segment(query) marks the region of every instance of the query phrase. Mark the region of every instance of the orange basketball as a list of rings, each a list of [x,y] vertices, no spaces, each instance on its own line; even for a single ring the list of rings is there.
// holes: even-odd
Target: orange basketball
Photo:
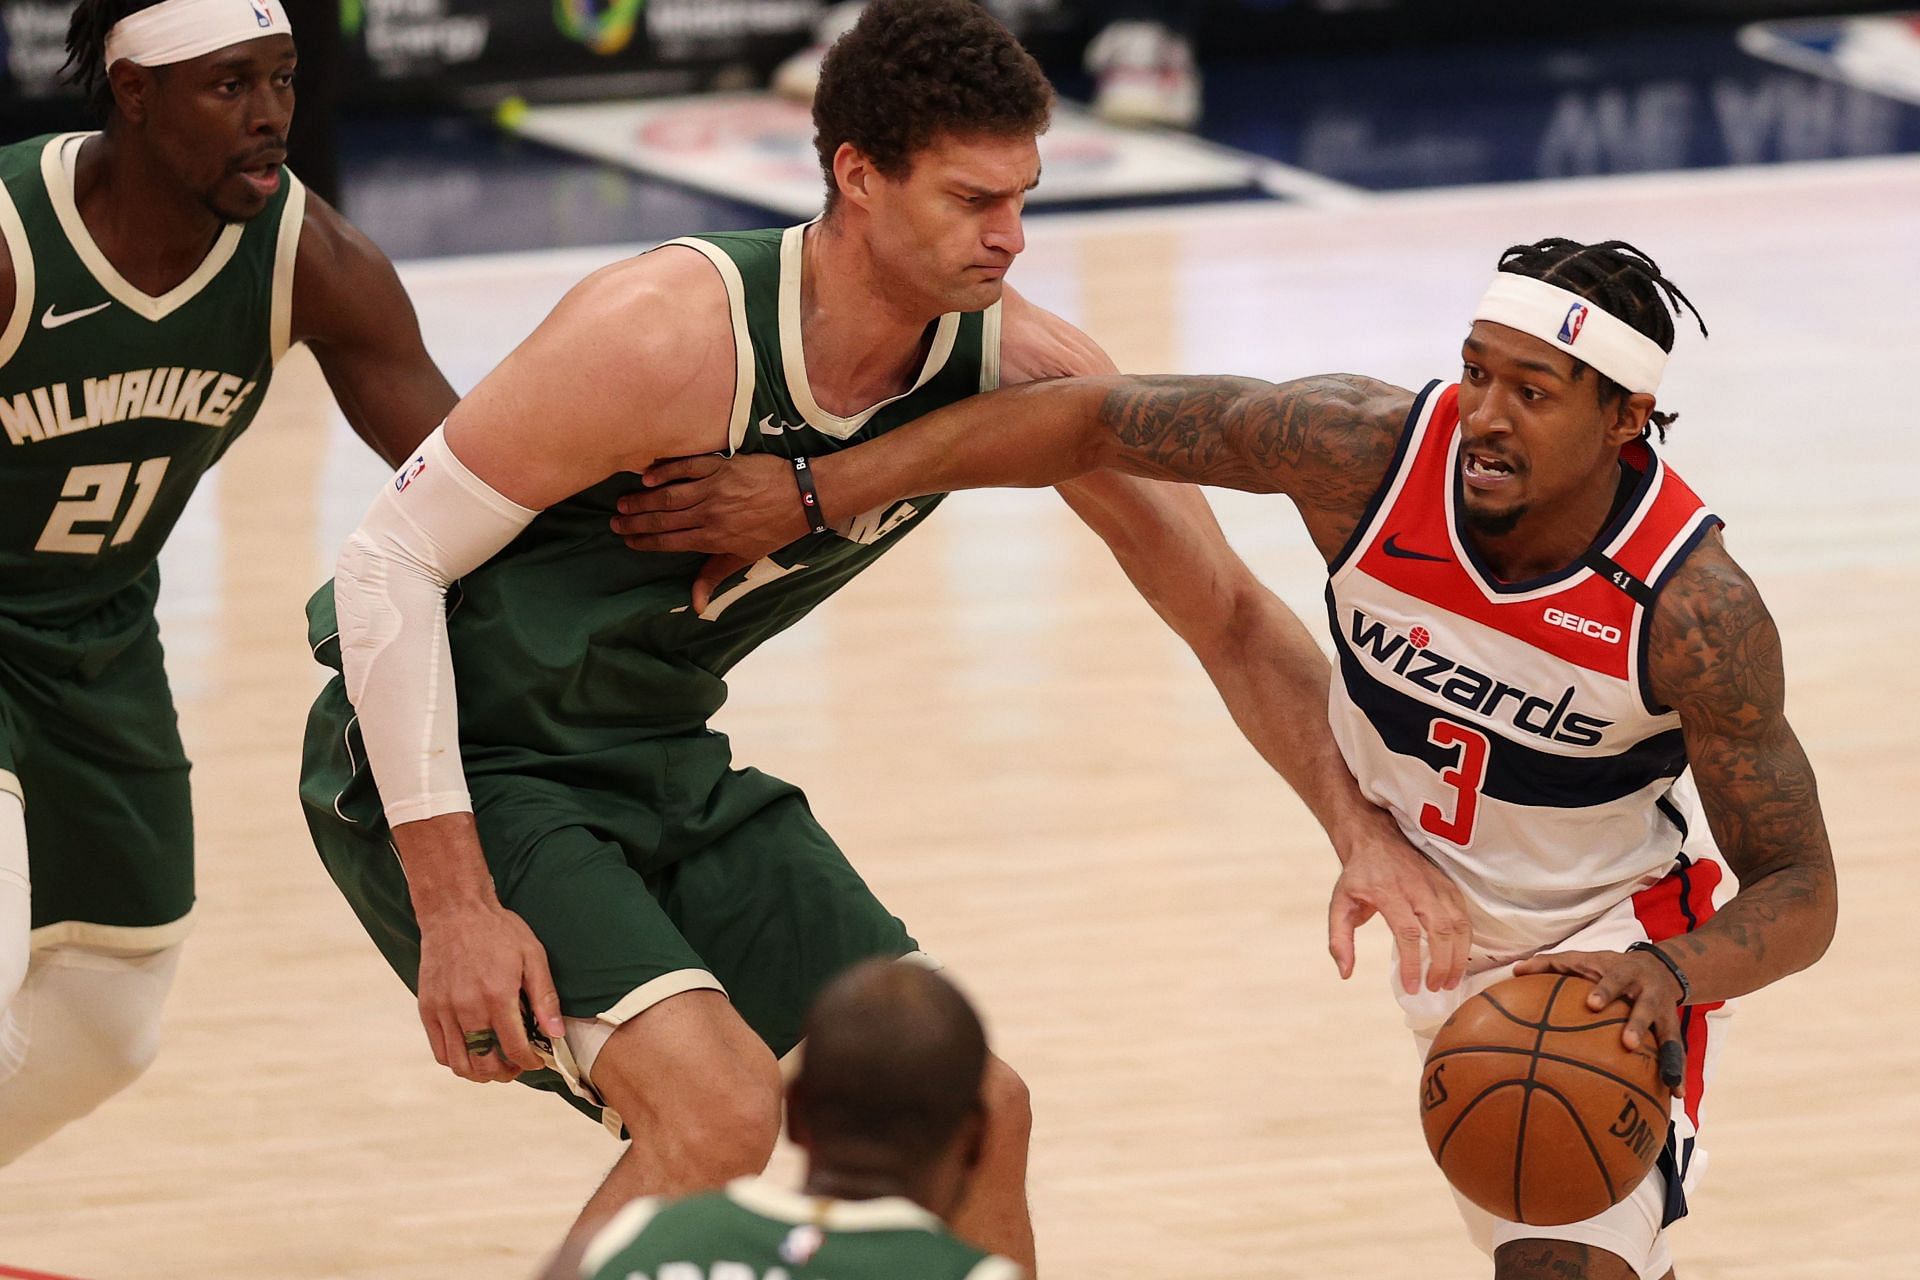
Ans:
[[[1654,1052],[1630,1052],[1621,1045],[1621,1029],[1630,1009],[1619,1000],[1597,1013],[1587,1006],[1593,983],[1568,974],[1538,974],[1510,978],[1467,1000],[1442,1026],[1428,1054],[1420,1090],[1420,1109],[1428,1146],[1453,1187],[1474,1203],[1501,1219],[1542,1226],[1585,1220],[1621,1201],[1640,1183],[1666,1145],[1670,1091],[1661,1083]]]

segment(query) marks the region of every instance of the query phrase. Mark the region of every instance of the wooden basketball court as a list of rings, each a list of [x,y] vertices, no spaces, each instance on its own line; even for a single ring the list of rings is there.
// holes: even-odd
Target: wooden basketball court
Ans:
[[[1050,493],[966,494],[842,596],[743,666],[721,720],[743,759],[800,782],[856,863],[987,1011],[998,1048],[1032,1083],[1037,1116],[1032,1187],[1044,1266],[1053,1277],[1177,1274],[1190,1280],[1389,1275],[1458,1280],[1490,1273],[1465,1242],[1415,1115],[1416,1061],[1390,996],[1382,936],[1370,928],[1359,976],[1342,986],[1324,952],[1324,905],[1335,862],[1304,811],[1241,741],[1196,663],[1136,598],[1101,547]],[[1745,1002],[1706,1110],[1711,1169],[1675,1247],[1686,1280],[1887,1278],[1920,1268],[1912,1221],[1920,1195],[1913,938],[1920,897],[1907,815],[1920,785],[1913,630],[1920,621],[1920,444],[1911,409],[1920,326],[1920,165],[1900,161],[1395,197],[1331,211],[1261,205],[1035,220],[1016,284],[1088,328],[1128,370],[1228,371],[1276,378],[1343,368],[1417,384],[1457,374],[1457,340],[1499,249],[1548,234],[1634,240],[1702,306],[1714,338],[1683,337],[1662,405],[1682,411],[1668,455],[1728,520],[1728,543],[1761,584],[1785,634],[1793,720],[1819,771],[1843,881],[1841,933],[1820,967]],[[462,1083],[433,1064],[408,997],[356,925],[311,852],[294,795],[302,720],[321,673],[306,653],[301,607],[381,477],[300,354],[276,384],[270,408],[207,484],[165,556],[164,630],[195,774],[202,898],[158,1066],[134,1089],[0,1174],[0,1263],[98,1280],[431,1280],[530,1275],[617,1153],[607,1136],[547,1096]],[[604,252],[438,263],[407,270],[433,348],[457,386],[468,387]],[[1320,618],[1320,567],[1285,502],[1222,494],[1218,504],[1235,544],[1310,623]]]

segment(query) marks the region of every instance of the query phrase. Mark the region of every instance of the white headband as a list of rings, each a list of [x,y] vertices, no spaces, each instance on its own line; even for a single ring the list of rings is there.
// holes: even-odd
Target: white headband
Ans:
[[[292,35],[288,16],[278,0],[167,0],[128,16],[111,27],[105,45],[105,66],[124,59],[149,68],[189,60],[242,42],[277,34]]]
[[[1477,307],[1472,318],[1502,324],[1545,342],[1582,361],[1631,392],[1655,393],[1659,387],[1668,356],[1658,343],[1588,299],[1550,283],[1511,272],[1500,271]]]

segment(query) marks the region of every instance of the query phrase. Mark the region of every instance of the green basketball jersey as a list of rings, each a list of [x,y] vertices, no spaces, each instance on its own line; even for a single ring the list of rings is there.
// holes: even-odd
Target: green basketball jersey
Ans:
[[[157,593],[156,556],[200,478],[254,418],[276,362],[288,344],[294,259],[304,207],[304,191],[289,172],[261,216],[223,228],[198,270],[162,297],[149,296],[126,281],[97,247],[81,218],[74,196],[74,164],[84,133],[26,140],[0,149],[0,225],[17,283],[13,312],[0,317],[0,621],[23,624],[34,632],[78,630],[95,635],[138,627]]]
[[[669,1203],[650,1199],[631,1203],[602,1229],[586,1251],[580,1272],[584,1280],[1016,1280],[1024,1274],[1014,1262],[955,1240],[933,1214],[901,1197],[850,1202],[796,1194],[756,1178],[732,1182],[724,1191]]]
[[[691,611],[690,586],[705,557],[631,552],[608,528],[618,497],[640,488],[638,477],[623,473],[548,509],[494,559],[461,580],[449,599],[448,619],[463,751],[468,777],[492,773],[545,775],[557,759],[574,760],[580,786],[602,776],[627,787],[637,740],[698,734],[726,699],[725,675],[745,654],[799,620],[893,545],[938,505],[939,496],[920,497],[871,512],[829,512],[831,531],[801,538],[722,583],[704,614]],[[821,411],[807,382],[800,330],[801,227],[676,240],[706,256],[722,277],[731,306],[737,365],[729,442],[731,452],[811,457],[857,444],[998,382],[999,311],[946,315],[930,326],[931,346],[913,389],[847,419]],[[310,604],[313,643],[322,662],[339,666],[331,586]]]

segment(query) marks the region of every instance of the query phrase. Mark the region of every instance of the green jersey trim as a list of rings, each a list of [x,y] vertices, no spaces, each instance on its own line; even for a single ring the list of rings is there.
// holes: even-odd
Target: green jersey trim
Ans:
[[[660,1197],[646,1197],[629,1203],[616,1213],[590,1242],[581,1259],[579,1273],[583,1277],[591,1277],[607,1265],[617,1254],[630,1246],[666,1203]]]
[[[60,921],[32,930],[30,934],[30,949],[36,951],[57,946],[78,946],[117,955],[140,955],[164,949],[183,942],[192,931],[196,908],[189,908],[186,914],[173,921],[155,926],[124,926],[74,920]]]
[[[943,1234],[946,1229],[940,1219],[926,1209],[902,1197],[888,1197],[859,1201],[852,1201],[793,1193],[756,1177],[731,1181],[724,1190],[727,1197],[739,1206],[762,1217],[793,1225],[812,1224],[824,1230],[843,1232],[921,1230]]]
[[[786,229],[781,241],[779,313],[778,319],[784,376],[792,402],[808,426],[835,440],[848,440],[878,412],[921,389],[944,367],[954,348],[959,326],[960,312],[947,313],[940,318],[929,353],[916,381],[908,389],[846,418],[827,412],[818,405],[809,382],[803,344],[801,312],[804,234],[812,222]]]
[[[736,452],[744,440],[750,419],[751,402],[755,386],[755,362],[745,303],[744,282],[737,265],[723,250],[709,242],[691,238],[681,238],[664,242],[659,248],[675,246],[696,250],[712,264],[722,279],[728,299],[735,350],[735,387],[728,433],[728,455]]]
[[[15,280],[14,312],[0,331],[0,366],[4,366],[18,349],[30,325],[35,281],[33,257],[24,224],[5,184],[0,182],[0,246],[5,248],[13,265]]]
[[[286,201],[283,206],[276,244],[270,319],[270,356],[275,367],[291,346],[291,319],[294,278],[299,238],[303,227],[306,198],[305,187],[284,165],[281,170],[282,180],[290,185]]]
[[[244,228],[240,223],[227,224],[200,265],[182,282],[158,297],[145,293],[126,280],[101,251],[84,224],[75,199],[73,168],[79,147],[91,134],[71,133],[52,137],[42,152],[41,169],[48,196],[64,234],[83,265],[113,300],[151,322],[161,321],[197,296],[229,263],[239,247]]]

